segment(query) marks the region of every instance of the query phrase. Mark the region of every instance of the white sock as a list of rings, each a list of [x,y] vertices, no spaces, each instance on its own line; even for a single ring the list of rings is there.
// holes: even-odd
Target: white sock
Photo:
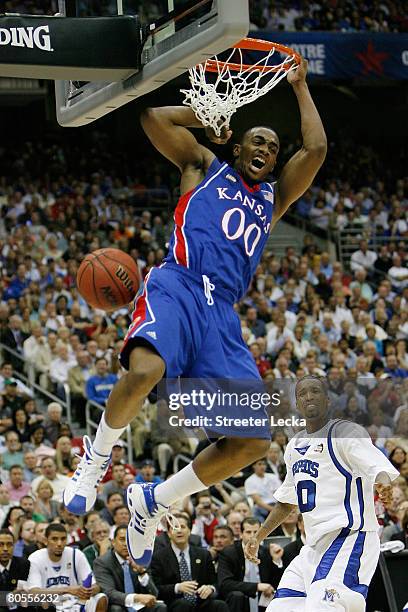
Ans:
[[[154,494],[156,502],[161,504],[167,506],[184,497],[191,495],[207,488],[207,486],[201,482],[194,471],[191,463],[172,476],[164,482],[156,486],[154,490]]]
[[[105,414],[103,413],[99,424],[95,439],[93,443],[93,450],[99,455],[105,456],[110,455],[113,445],[117,442],[124,431],[125,431],[126,427],[115,429],[107,425],[105,418]]]

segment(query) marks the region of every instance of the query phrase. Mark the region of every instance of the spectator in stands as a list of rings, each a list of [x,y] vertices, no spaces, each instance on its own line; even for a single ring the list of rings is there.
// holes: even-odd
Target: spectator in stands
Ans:
[[[49,372],[51,380],[55,385],[57,395],[63,399],[65,398],[65,394],[64,385],[68,383],[68,371],[77,364],[76,359],[70,355],[67,346],[63,344],[60,344],[57,350],[57,358],[52,359]]]
[[[31,324],[31,334],[24,342],[23,348],[24,356],[36,369],[41,375],[48,374],[51,361],[51,351],[41,325],[39,321],[33,321]],[[46,389],[46,377],[40,376],[40,384]]]
[[[64,524],[67,532],[68,540],[67,540],[69,545],[74,545],[82,548],[81,541],[86,537],[86,533],[82,527],[82,523],[81,518],[69,511],[62,502],[60,506],[59,512],[62,523]]]
[[[350,264],[351,268],[354,272],[358,270],[364,270],[369,272],[373,269],[377,256],[376,252],[368,249],[368,245],[367,240],[363,239],[359,243],[360,248],[352,254]]]
[[[209,548],[212,544],[213,538],[213,533],[216,526],[219,525],[219,521],[213,512],[212,505],[211,494],[207,491],[202,491],[196,495],[195,519],[191,531],[192,535],[199,535],[201,540],[200,545],[205,548]]]
[[[141,464],[139,472],[135,478],[135,482],[144,483],[150,482],[157,483],[162,482],[162,479],[158,476],[155,475],[155,462],[149,459],[145,459]]]
[[[106,402],[113,387],[117,380],[117,375],[108,373],[108,361],[103,357],[96,359],[95,366],[96,374],[89,377],[86,383],[86,396],[88,400],[91,400],[105,407]]]
[[[92,569],[93,567],[93,563],[96,558],[105,554],[111,547],[111,541],[109,537],[110,533],[110,526],[106,521],[100,520],[96,520],[92,525],[89,531],[90,539],[92,543],[82,549]]]
[[[120,439],[115,444],[112,449],[111,458],[111,462],[107,471],[101,483],[105,483],[112,479],[112,467],[117,464],[123,465],[126,473],[130,473],[136,477],[136,470],[133,466],[126,462],[125,457],[125,445],[124,441]]]
[[[35,513],[41,516],[43,521],[53,522],[59,515],[59,503],[53,499],[54,493],[53,487],[50,481],[41,476],[36,491]]]
[[[18,465],[24,468],[24,457],[21,444],[17,433],[13,431],[8,431],[5,435],[5,445],[7,450],[2,454],[2,469],[9,470],[11,466]]]
[[[123,497],[125,493],[124,482],[123,482],[125,474],[125,467],[120,463],[112,466],[112,479],[104,485],[102,495],[104,500],[107,500],[108,496],[114,492],[119,494]]]
[[[22,408],[24,403],[22,396],[18,394],[18,384],[16,379],[12,378],[6,380],[5,379],[3,397],[4,406],[9,408],[14,412],[18,408]]]
[[[214,598],[216,591],[216,576],[210,553],[202,548],[189,545],[190,527],[188,520],[180,516],[178,520],[180,524],[180,529],[174,529],[169,524],[168,533],[171,543],[165,547],[161,547],[157,553],[153,555],[151,567],[152,575],[159,591],[159,598],[164,600],[171,611],[187,611],[200,608],[213,612],[227,612],[228,608],[226,603]]]
[[[273,369],[270,360],[265,357],[261,352],[260,346],[258,342],[253,342],[250,346],[250,350],[254,359],[260,375],[263,377],[267,371]]]
[[[247,309],[246,318],[246,322],[247,326],[251,331],[254,335],[257,338],[261,336],[265,336],[266,332],[265,322],[261,319],[258,318],[258,313],[256,308],[251,307]]]
[[[146,569],[129,561],[129,555],[126,540],[126,525],[121,525],[116,528],[112,542],[112,549],[97,557],[94,562],[94,569],[96,578],[102,589],[107,595],[109,599],[109,609],[113,612],[123,612],[127,609],[136,609],[132,604],[137,604],[137,610],[147,608],[159,612],[166,612],[167,608],[163,603],[157,604],[158,589]]]
[[[280,446],[275,442],[271,442],[269,450],[266,457],[266,472],[274,474],[276,476],[281,480],[283,475],[284,467],[283,457]]]
[[[227,524],[232,530],[234,536],[234,540],[241,540],[242,536],[241,526],[244,516],[240,512],[236,511],[231,511],[227,516]]]
[[[408,548],[408,502],[407,502],[401,504],[400,512],[401,518],[400,523],[401,529],[392,535],[391,538],[392,541],[400,540],[404,544],[406,551]]]
[[[302,513],[297,513],[297,538],[285,546],[282,559],[283,566],[284,570],[291,562],[295,557],[297,557],[306,540],[305,533],[303,517]]]
[[[230,527],[226,525],[216,525],[213,531],[212,545],[208,549],[211,555],[214,565],[217,574],[219,555],[222,550],[228,546],[231,546],[234,542],[234,535]]]
[[[19,581],[26,581],[29,573],[30,564],[27,559],[18,557],[14,555],[14,539],[12,534],[6,529],[0,529],[0,577],[1,591],[4,593],[11,593],[15,591]],[[20,606],[13,606],[13,609],[21,612],[25,609]]]
[[[395,291],[400,292],[405,288],[408,287],[408,271],[407,267],[402,265],[402,261],[400,255],[394,255],[392,261],[393,265],[388,271],[388,277],[391,279],[392,287]]]
[[[8,489],[4,484],[0,484],[0,527],[2,526],[6,517],[10,510],[15,504],[11,501],[10,497],[10,493]]]
[[[28,494],[30,490],[30,483],[24,482],[23,477],[23,469],[20,465],[16,464],[11,466],[9,472],[9,481],[5,482],[5,486],[9,492],[10,500],[13,502],[19,502],[22,497]]]
[[[14,555],[17,557],[22,557],[27,558],[27,549],[34,544],[35,540],[35,521],[31,519],[23,517],[21,520],[18,528],[16,532],[16,539],[14,551]]]
[[[116,492],[112,492],[107,495],[106,500],[106,504],[104,508],[100,512],[100,517],[104,520],[111,526],[114,524],[113,515],[115,509],[120,506],[123,506],[124,502],[123,494]]]
[[[130,520],[130,513],[126,505],[122,505],[116,507],[113,511],[113,525],[111,529],[111,538],[113,535],[116,527],[120,526],[118,525],[128,524]]]
[[[52,443],[55,444],[60,434],[60,430],[62,415],[63,410],[61,405],[57,402],[51,402],[47,407],[47,417],[44,423],[44,426],[47,439]]]
[[[8,406],[4,406],[4,399],[2,395],[0,395],[0,434],[2,434],[12,427],[13,423],[12,414],[12,409]]]
[[[262,459],[252,463],[253,473],[245,482],[245,492],[247,496],[251,497],[254,503],[253,511],[253,515],[261,521],[269,514],[275,502],[273,494],[279,487],[281,483],[280,478],[274,474],[265,472],[267,465],[266,460]]]
[[[71,604],[75,605],[79,600],[86,601],[94,597],[92,602],[99,612],[106,612],[108,607],[108,600],[106,595],[102,594],[99,585],[96,583],[87,560],[82,551],[67,546],[67,532],[63,525],[56,523],[51,523],[46,530],[47,548],[35,552],[29,556],[30,568],[27,585],[31,593],[42,592],[47,588],[47,593],[55,593],[72,596]],[[58,586],[50,586],[48,579],[50,566],[57,564],[61,563],[57,582]],[[91,587],[82,586],[91,575]]]
[[[399,378],[403,379],[408,377],[408,373],[407,369],[403,367],[399,367],[398,360],[395,354],[389,354],[386,358],[386,367],[384,368],[384,372],[389,375],[393,378]]]
[[[41,468],[41,476],[36,477],[31,484],[31,489],[34,494],[36,494],[40,482],[44,479],[50,483],[53,489],[53,495],[52,499],[58,502],[62,502],[62,494],[69,480],[67,476],[57,473],[57,466],[54,458],[50,457],[46,457],[41,460],[40,466]]]
[[[23,345],[28,336],[23,332],[21,331],[22,321],[21,317],[17,315],[12,315],[9,320],[9,324],[7,328],[2,331],[0,338],[1,338],[1,342],[7,346],[15,352],[23,354]],[[20,370],[22,366],[22,360],[14,355],[10,352],[7,357],[15,370]]]
[[[20,442],[23,443],[28,442],[30,438],[30,429],[28,421],[28,416],[24,408],[23,407],[15,409],[13,416],[13,430],[18,434]]]
[[[237,541],[232,545],[225,548],[219,555],[218,578],[220,593],[227,603],[229,610],[233,612],[244,612],[252,607],[250,603],[252,598],[258,606],[258,596],[262,593],[266,598],[271,598],[279,582],[282,572],[274,563],[270,552],[263,548],[259,548],[259,565],[250,562],[245,559],[243,549],[250,538],[254,536],[261,523],[256,518],[245,518],[242,523],[242,541]]]
[[[4,528],[8,528],[11,533],[13,533],[13,537],[15,534],[15,530],[19,523],[21,518],[25,516],[22,508],[18,506],[11,506],[4,520],[2,527]]]
[[[242,519],[251,516],[251,509],[249,505],[246,501],[241,500],[237,502],[236,502],[234,506],[233,507],[233,512],[239,513],[242,517]]]
[[[71,368],[68,373],[68,384],[70,389],[72,409],[76,419],[80,423],[81,427],[85,425],[86,388],[86,384],[89,378],[93,373],[90,356],[87,351],[81,351],[77,353],[77,365]]]

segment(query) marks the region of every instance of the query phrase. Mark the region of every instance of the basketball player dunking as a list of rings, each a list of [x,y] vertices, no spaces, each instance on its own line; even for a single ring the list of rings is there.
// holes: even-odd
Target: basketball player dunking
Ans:
[[[354,423],[338,420],[328,420],[328,396],[325,380],[309,374],[297,382],[296,389],[297,408],[306,421],[306,428],[291,439],[285,451],[287,474],[284,482],[274,495],[278,502],[252,540],[246,545],[245,554],[249,560],[258,563],[257,554],[260,542],[282,523],[294,507],[298,506],[303,516],[306,536],[306,544],[284,572],[273,600],[267,608],[267,612],[315,612],[320,611],[363,612],[366,608],[365,601],[370,583],[377,565],[380,551],[379,527],[375,512],[373,487],[384,504],[391,503],[392,493],[391,481],[398,477],[399,473],[379,449],[374,446],[366,430]]]
[[[183,107],[149,109],[142,115],[142,126],[155,148],[176,165],[181,173],[181,196],[175,212],[175,230],[164,266],[152,270],[137,303],[121,358],[122,364],[128,371],[113,388],[93,443],[85,437],[85,454],[64,493],[64,503],[73,513],[82,514],[94,507],[96,488],[108,467],[112,447],[141,408],[145,398],[166,373],[167,379],[176,377],[257,380],[259,375],[253,359],[242,338],[239,320],[232,305],[243,297],[259,262],[271,230],[292,203],[308,189],[325,158],[327,147],[324,129],[306,83],[307,62],[303,59],[298,68],[287,76],[297,98],[301,115],[302,147],[286,164],[278,181],[273,184],[265,182],[275,166],[279,150],[279,139],[274,130],[256,126],[245,133],[240,144],[234,146],[234,166],[220,162],[211,151],[199,144],[188,128],[202,128],[191,109]],[[245,466],[265,455],[270,443],[269,428],[253,431],[253,436],[244,438],[224,436],[200,453],[193,462],[162,484],[130,485],[127,495],[131,518],[128,530],[128,550],[138,564],[149,565],[157,525],[172,503],[231,476]],[[232,131],[224,131],[220,139],[211,134],[212,141],[223,145],[231,138]]]

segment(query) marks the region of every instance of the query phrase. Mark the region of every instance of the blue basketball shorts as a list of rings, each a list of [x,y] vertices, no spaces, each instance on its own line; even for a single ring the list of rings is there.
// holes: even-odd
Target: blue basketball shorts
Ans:
[[[165,361],[167,379],[187,378],[192,379],[217,379],[247,381],[260,381],[260,376],[254,360],[242,337],[240,320],[233,307],[234,297],[226,288],[214,287],[209,279],[179,265],[166,263],[161,268],[153,268],[146,279],[143,292],[137,297],[131,324],[120,357],[121,365],[128,370],[130,354],[135,347],[148,342]],[[265,425],[263,433],[257,429],[257,438],[270,438],[270,427]]]

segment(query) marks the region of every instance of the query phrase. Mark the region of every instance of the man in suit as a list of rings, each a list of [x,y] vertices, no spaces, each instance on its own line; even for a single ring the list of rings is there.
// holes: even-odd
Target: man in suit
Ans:
[[[9,325],[1,334],[1,342],[14,351],[23,354],[23,343],[28,337],[28,335],[21,331],[22,319],[17,315],[12,315],[9,320]],[[7,358],[12,365],[14,369],[21,370],[23,361],[11,353],[7,353]]]
[[[169,546],[171,542],[167,531],[164,531],[156,537],[155,542],[155,551],[160,548],[165,547],[165,548]],[[201,539],[199,535],[190,534],[189,539],[189,544],[192,546],[201,546]],[[180,518],[185,518],[189,523],[190,517],[187,512],[173,512],[172,515],[178,519]]]
[[[299,532],[299,536],[295,539],[297,540],[291,542],[285,546],[282,559],[283,567],[286,568],[291,562],[299,553],[305,542],[305,533],[303,517],[301,513],[298,513],[297,526]]]
[[[215,599],[216,591],[216,576],[210,553],[203,548],[189,545],[189,538],[191,531],[191,525],[187,517],[179,516],[178,518],[180,529],[174,529],[169,524],[168,533],[170,545],[157,549],[153,555],[151,567],[153,577],[159,589],[159,597],[167,603],[169,612],[191,612],[197,609],[206,612],[228,612],[228,608],[225,602]]]
[[[157,597],[158,591],[152,579],[145,569],[129,561],[129,554],[126,541],[126,535],[127,525],[119,525],[115,530],[112,542],[112,549],[101,556],[96,558],[93,565],[93,569],[96,579],[102,590],[108,596],[110,612],[123,612],[127,609],[133,612],[132,604],[142,604],[146,608],[152,609],[156,612],[167,612],[167,607],[162,603],[157,603]]]
[[[282,548],[278,547],[271,547],[270,551],[261,548],[259,553],[260,565],[255,565],[244,558],[244,548],[246,544],[259,528],[260,522],[252,517],[247,517],[242,522],[242,541],[237,541],[220,552],[218,566],[218,579],[220,594],[226,601],[231,612],[258,612],[258,596],[263,594],[266,599],[271,598],[278,584],[283,572],[281,565]]]
[[[6,593],[15,591],[17,589],[19,580],[26,581],[29,573],[30,563],[25,558],[18,558],[13,556],[14,548],[14,537],[8,529],[0,529],[0,590]],[[0,606],[0,612],[8,612],[9,608],[5,606]],[[17,612],[23,612],[23,607],[16,607]]]

